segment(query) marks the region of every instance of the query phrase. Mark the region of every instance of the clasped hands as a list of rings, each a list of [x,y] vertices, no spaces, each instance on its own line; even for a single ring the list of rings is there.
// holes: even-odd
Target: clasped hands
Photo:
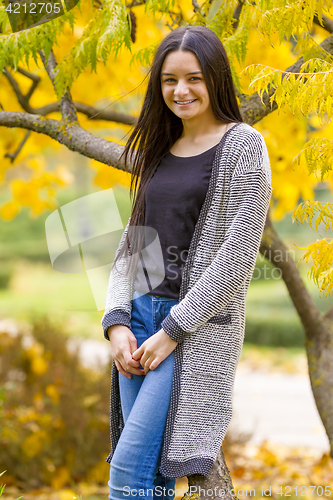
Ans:
[[[108,333],[110,340],[112,357],[119,372],[128,378],[132,378],[131,374],[146,375],[149,370],[155,370],[163,360],[167,358],[176,347],[178,343],[170,338],[163,329],[161,329],[143,342],[141,346],[137,349],[137,341],[134,335],[130,329],[123,325],[114,325],[108,329]],[[139,368],[140,364],[144,368]]]

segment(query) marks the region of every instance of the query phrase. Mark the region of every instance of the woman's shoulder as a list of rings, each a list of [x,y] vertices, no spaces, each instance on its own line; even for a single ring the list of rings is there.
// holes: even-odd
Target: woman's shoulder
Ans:
[[[253,142],[264,141],[264,137],[259,131],[249,124],[244,122],[239,122],[236,126],[232,127],[234,133],[233,137],[237,142],[239,144],[244,146],[249,145]]]
[[[232,128],[229,136],[229,140],[227,145],[234,160],[237,162],[241,155],[242,157],[246,156],[247,158],[260,155],[267,155],[267,149],[264,137],[259,131],[252,126],[244,122],[240,122]]]
[[[249,171],[263,169],[267,174],[267,178],[270,182],[270,163],[267,149],[264,137],[260,132],[250,125],[246,123],[240,123],[235,129],[230,146],[230,150],[233,161],[229,162],[230,167],[233,172],[233,176],[241,175]]]

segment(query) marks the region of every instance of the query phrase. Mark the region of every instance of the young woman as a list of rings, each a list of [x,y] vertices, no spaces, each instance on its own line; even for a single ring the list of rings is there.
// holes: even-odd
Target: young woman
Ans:
[[[196,474],[208,475],[219,451],[232,414],[232,387],[243,343],[245,324],[245,299],[254,268],[272,192],[269,160],[264,140],[259,132],[243,122],[238,106],[228,59],[222,43],[214,33],[201,26],[174,29],[159,45],[151,68],[147,91],[139,118],[125,148],[125,165],[130,151],[132,160],[132,192],[135,178],[136,197],[131,215],[120,242],[110,277],[102,325],[105,337],[110,340],[113,359],[111,390],[111,452],[107,459],[110,464],[109,498],[113,500],[136,497],[174,499],[176,478]]]

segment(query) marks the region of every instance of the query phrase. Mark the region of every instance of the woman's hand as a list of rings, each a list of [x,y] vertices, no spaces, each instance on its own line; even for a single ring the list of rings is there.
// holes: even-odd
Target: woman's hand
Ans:
[[[132,354],[137,348],[137,341],[134,335],[130,329],[124,325],[112,325],[108,330],[109,339],[110,339],[112,357],[119,372],[123,374],[127,378],[131,379],[133,374],[140,375],[144,375],[145,373],[143,369],[139,368],[140,362],[133,359]]]
[[[159,331],[150,337],[145,341],[142,344],[132,355],[133,359],[140,361],[141,366],[144,368],[144,373],[147,374],[149,370],[153,370],[157,368],[160,363],[171,354],[171,353],[176,347],[178,343],[170,338],[162,328]]]

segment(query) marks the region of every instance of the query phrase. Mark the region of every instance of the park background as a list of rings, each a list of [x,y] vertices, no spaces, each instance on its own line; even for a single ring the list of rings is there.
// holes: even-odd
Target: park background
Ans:
[[[105,461],[109,448],[109,417],[110,353],[100,323],[104,311],[98,311],[86,273],[66,274],[52,268],[45,235],[45,220],[58,207],[89,194],[112,187],[124,225],[130,213],[129,174],[71,151],[45,135],[32,133],[13,163],[4,155],[15,150],[24,136],[24,130],[2,127],[0,142],[1,166],[0,215],[0,413],[2,445],[0,455],[6,498],[45,498],[65,500],[80,496],[92,500],[106,497],[109,466]],[[236,379],[234,416],[224,444],[226,459],[236,489],[256,488],[256,496],[260,496],[261,486],[272,487],[274,498],[278,497],[278,486],[329,485],[333,488],[333,465],[329,453],[329,443],[315,406],[309,382],[302,324],[277,269],[259,255],[247,299],[247,317],[245,341]],[[253,126],[264,136],[271,161],[273,196],[270,215],[275,229],[297,263],[305,251],[301,249],[324,235],[323,226],[319,225],[318,234],[307,224],[292,222],[292,215],[298,203],[306,200],[333,201],[333,177],[323,181],[308,173],[304,163],[297,165],[291,162],[311,137],[333,138],[333,128],[328,116],[322,122],[314,112],[308,116],[296,116],[287,108],[269,114]],[[84,68],[73,82],[71,92],[74,101],[128,115],[137,117],[145,90],[145,83],[136,88],[148,70],[141,59],[129,66],[130,54],[121,50],[116,62],[98,63],[96,73]],[[245,60],[234,64],[245,93],[251,94],[248,77],[239,73],[248,65],[258,63],[283,70],[297,61],[292,38],[279,45],[279,34],[272,34],[273,47],[249,21],[249,36]],[[148,17],[142,4],[135,11],[137,32],[132,51],[137,52],[158,41],[170,31],[163,21]],[[81,2],[82,14],[74,7],[76,22],[73,34],[68,24],[58,36],[58,46],[53,47],[56,60],[63,61],[83,32],[84,27],[92,17],[93,7],[89,2]],[[89,120],[88,116],[78,113],[80,125],[94,135],[124,145],[131,126],[102,120]],[[43,68],[32,61],[30,69],[41,77],[41,83],[29,103],[36,108],[55,100],[54,90]],[[332,307],[332,297],[322,294],[307,275],[311,263],[300,261],[298,265],[301,275],[319,310],[324,313]],[[9,80],[0,75],[0,101],[4,110],[22,111]],[[327,37],[327,31],[313,23],[311,34],[318,45]],[[24,95],[32,83],[20,72],[15,77]],[[192,11],[191,2],[180,2],[188,17]],[[287,390],[294,386],[300,397],[295,401]],[[59,120],[59,112],[48,115]],[[261,417],[259,427],[252,424]],[[184,478],[177,485],[187,485]]]

